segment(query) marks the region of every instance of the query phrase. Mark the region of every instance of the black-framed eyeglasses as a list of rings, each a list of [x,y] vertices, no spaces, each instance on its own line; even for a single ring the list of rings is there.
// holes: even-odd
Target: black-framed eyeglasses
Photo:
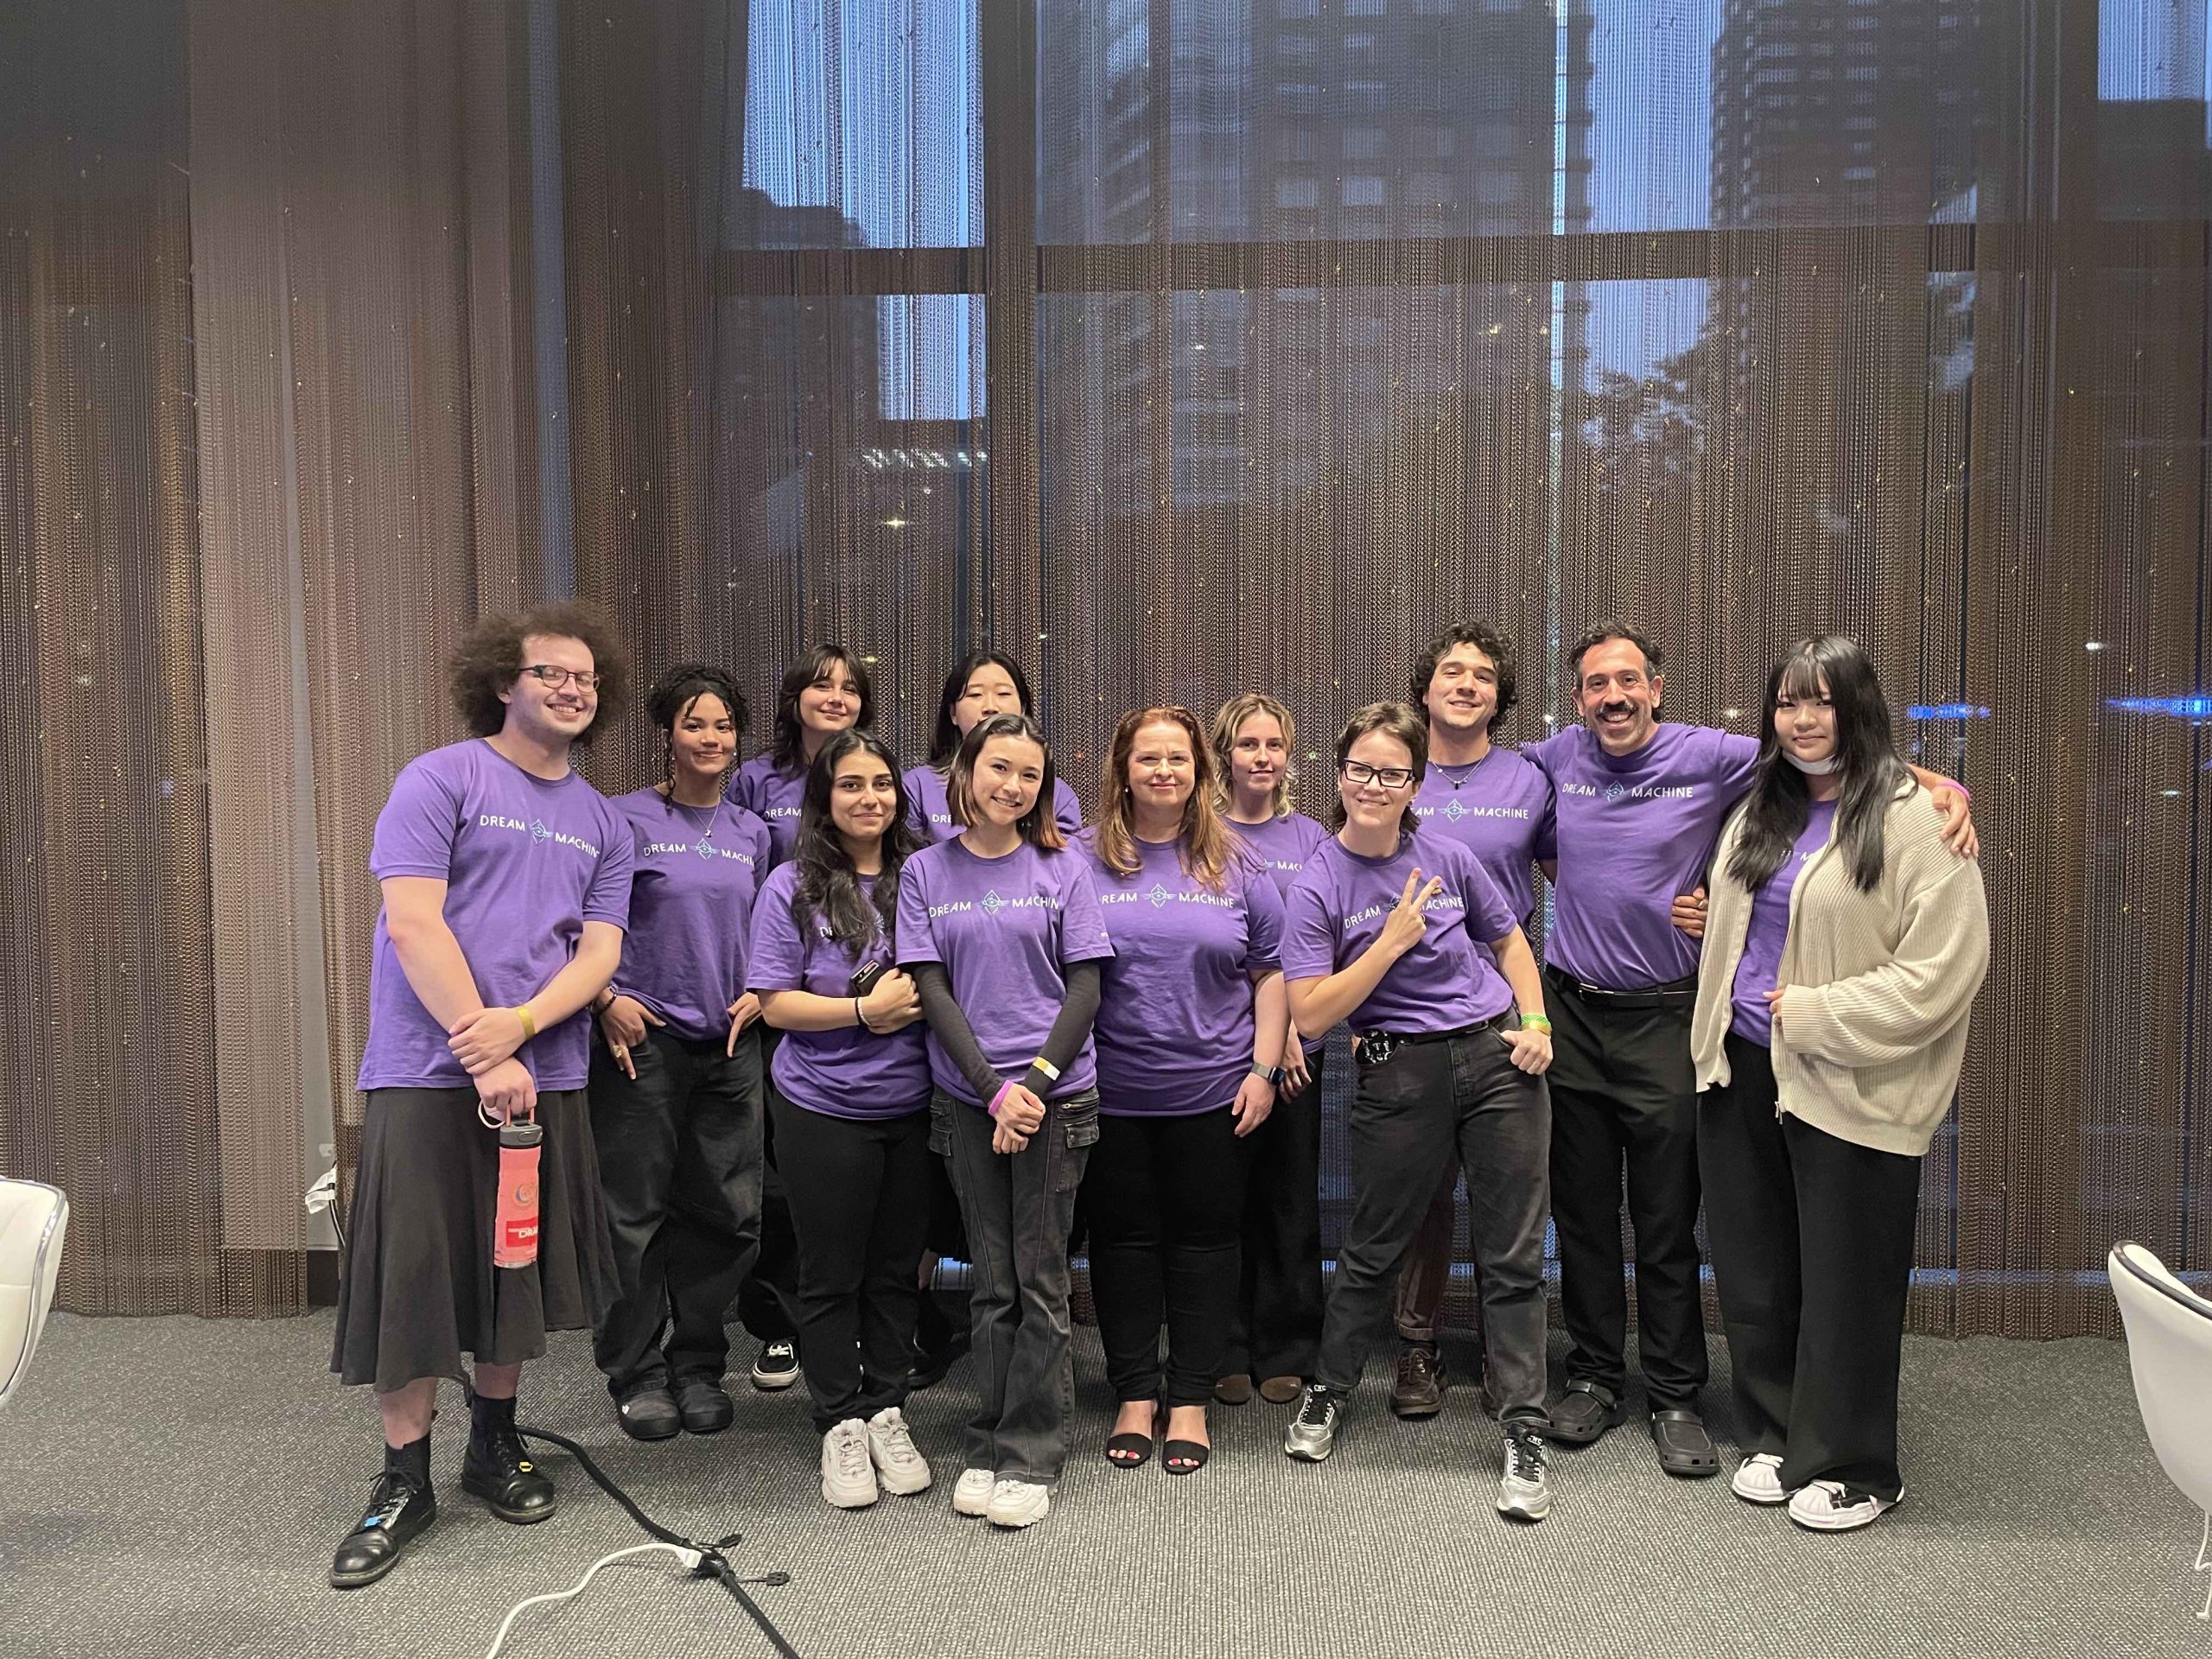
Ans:
[[[1341,763],[1340,772],[1346,780],[1357,785],[1376,783],[1387,790],[1402,789],[1410,785],[1415,778],[1413,770],[1408,767],[1376,767],[1362,762],[1348,760]]]
[[[581,690],[592,691],[598,688],[603,677],[600,673],[590,671],[579,671],[550,664],[531,664],[524,667],[522,672],[534,677],[549,689],[557,690],[573,680]]]

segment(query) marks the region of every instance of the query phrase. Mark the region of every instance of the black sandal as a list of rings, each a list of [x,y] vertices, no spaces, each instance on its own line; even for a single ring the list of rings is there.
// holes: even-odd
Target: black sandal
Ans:
[[[1163,1453],[1163,1467],[1169,1475],[1182,1476],[1195,1472],[1205,1465],[1210,1455],[1211,1446],[1205,1443],[1179,1439],[1166,1440]]]
[[[1105,1447],[1106,1460],[1117,1468],[1132,1469],[1141,1466],[1151,1459],[1155,1445],[1154,1434],[1133,1432],[1114,1433],[1108,1439]]]

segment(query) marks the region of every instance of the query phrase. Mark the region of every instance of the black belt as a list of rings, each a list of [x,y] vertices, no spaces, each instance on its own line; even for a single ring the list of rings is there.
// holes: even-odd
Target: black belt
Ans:
[[[1560,988],[1574,992],[1580,999],[1613,1008],[1631,1009],[1681,1006],[1695,1002],[1698,978],[1694,974],[1676,981],[1635,990],[1618,990],[1583,982],[1556,966],[1547,965],[1544,976]]]
[[[1433,1044],[1495,1029],[1503,1029],[1511,1009],[1488,1019],[1452,1030],[1408,1033],[1394,1033],[1377,1030],[1355,1035],[1355,1057],[1361,1065],[1374,1065],[1383,1064],[1400,1047]]]

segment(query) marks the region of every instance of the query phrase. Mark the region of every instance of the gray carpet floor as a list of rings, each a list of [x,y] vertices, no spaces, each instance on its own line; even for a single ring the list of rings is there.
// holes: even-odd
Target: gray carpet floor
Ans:
[[[525,1377],[525,1414],[590,1446],[650,1511],[697,1535],[747,1535],[732,1555],[746,1575],[788,1571],[791,1583],[753,1591],[807,1659],[924,1656],[1709,1656],[1713,1655],[2212,1656],[2192,1566],[2201,1520],[2158,1472],[2137,1417],[2122,1345],[1910,1340],[1904,1376],[1907,1502],[1867,1532],[1820,1537],[1732,1498],[1723,1483],[1669,1480],[1632,1427],[1558,1460],[1554,1514],[1539,1528],[1509,1528],[1491,1510],[1497,1433],[1457,1386],[1441,1419],[1410,1426],[1389,1418],[1373,1370],[1331,1463],[1297,1465],[1279,1451],[1284,1408],[1217,1408],[1213,1464],[1191,1478],[1110,1469],[1099,1456],[1109,1401],[1093,1332],[1079,1333],[1076,1449],[1050,1518],[1025,1534],[1000,1534],[948,1510],[967,1362],[910,1410],[940,1482],[931,1493],[846,1515],[821,1503],[803,1395],[740,1392],[738,1423],[721,1437],[635,1446],[614,1430],[583,1338],[569,1334]],[[18,1404],[0,1418],[0,1651],[8,1655],[480,1656],[512,1602],[570,1585],[594,1560],[641,1536],[563,1453],[550,1454],[565,1508],[531,1530],[502,1525],[458,1490],[465,1422],[450,1401],[433,1445],[442,1519],[383,1585],[341,1595],[322,1583],[331,1546],[357,1514],[378,1447],[367,1396],[338,1390],[323,1372],[331,1324],[327,1314],[274,1323],[56,1319]],[[723,1592],[651,1556],[607,1569],[579,1599],[526,1613],[506,1649],[518,1657],[769,1654],[768,1645]]]

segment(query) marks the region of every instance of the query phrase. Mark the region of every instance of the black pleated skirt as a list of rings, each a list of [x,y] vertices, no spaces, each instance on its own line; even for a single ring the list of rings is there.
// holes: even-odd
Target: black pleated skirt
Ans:
[[[480,1363],[512,1364],[543,1355],[547,1331],[592,1328],[614,1300],[617,1281],[585,1090],[541,1092],[537,1115],[546,1133],[540,1154],[539,1258],[531,1268],[497,1269],[492,1261],[499,1154],[498,1135],[480,1122],[474,1090],[372,1090],[366,1098],[364,1141],[348,1224],[332,1368],[346,1384],[372,1383],[384,1393],[424,1376],[460,1378],[465,1352]]]

